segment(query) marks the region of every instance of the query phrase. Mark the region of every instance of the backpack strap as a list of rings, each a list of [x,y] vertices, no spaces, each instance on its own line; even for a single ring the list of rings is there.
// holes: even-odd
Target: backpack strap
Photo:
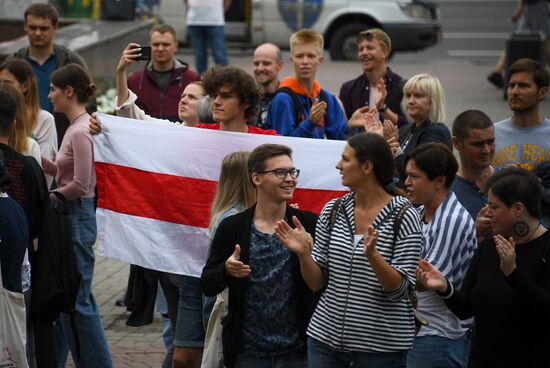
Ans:
[[[341,204],[342,198],[343,197],[338,197],[340,198],[337,198],[333,205],[330,212],[329,221],[329,236],[331,236],[336,216]]]
[[[292,100],[294,111],[294,128],[296,128],[298,124],[302,121],[302,105],[298,98],[296,94],[291,88],[287,87],[282,87],[276,92],[279,93],[284,93],[290,96],[291,100]]]
[[[394,223],[393,229],[394,241],[394,245],[397,241],[397,238],[399,233],[402,221],[405,213],[409,208],[413,208],[413,206],[409,203],[407,203],[399,208],[399,210],[397,211]]]
[[[296,93],[292,89],[288,87],[282,87],[278,89],[277,93],[284,93],[290,96],[292,100],[294,111],[294,124],[293,128],[295,129],[303,120],[303,116],[302,112],[303,106],[298,98]],[[320,95],[319,96],[319,100],[327,103],[327,110],[328,112],[329,99],[325,90],[321,89]],[[326,113],[325,115],[325,121],[326,119]]]

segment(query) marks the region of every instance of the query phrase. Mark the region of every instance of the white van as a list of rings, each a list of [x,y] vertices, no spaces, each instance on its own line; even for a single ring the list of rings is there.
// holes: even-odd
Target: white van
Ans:
[[[419,50],[435,44],[441,37],[440,15],[438,5],[428,0],[404,0],[400,1],[382,0],[232,0],[232,4],[226,15],[226,38],[229,43],[247,47],[254,47],[265,42],[271,42],[288,49],[290,34],[302,28],[313,28],[325,36],[325,47],[329,50],[331,58],[335,60],[355,59],[357,54],[355,40],[359,32],[371,27],[383,28],[391,37],[394,51],[410,51]],[[176,28],[180,41],[187,42],[183,0],[161,0],[158,14],[162,20]]]

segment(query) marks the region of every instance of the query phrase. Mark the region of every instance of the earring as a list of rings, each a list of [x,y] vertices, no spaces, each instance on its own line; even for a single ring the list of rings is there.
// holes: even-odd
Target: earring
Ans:
[[[518,220],[513,226],[513,233],[518,237],[523,237],[527,235],[529,233],[530,229],[527,223],[522,220]]]

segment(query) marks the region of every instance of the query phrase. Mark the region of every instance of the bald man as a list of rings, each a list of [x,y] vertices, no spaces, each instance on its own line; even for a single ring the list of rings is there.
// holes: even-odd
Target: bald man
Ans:
[[[272,100],[277,92],[279,84],[278,74],[284,66],[280,49],[275,45],[271,43],[265,43],[258,46],[255,50],[253,56],[253,70],[255,79],[260,89],[261,97],[256,109],[256,115],[251,123],[259,128],[263,128],[269,109]]]

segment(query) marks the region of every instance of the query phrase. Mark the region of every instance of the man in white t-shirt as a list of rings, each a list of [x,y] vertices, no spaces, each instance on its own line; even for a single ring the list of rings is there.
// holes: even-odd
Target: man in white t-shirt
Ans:
[[[495,136],[496,140],[495,155],[493,163],[495,167],[503,167],[511,165],[517,165],[529,171],[533,171],[536,165],[542,162],[550,161],[550,120],[541,116],[540,105],[547,95],[550,81],[550,76],[547,69],[536,61],[529,59],[521,59],[512,64],[509,70],[509,82],[507,92],[509,106],[513,113],[512,117],[499,122],[495,124]]]
[[[208,62],[207,46],[209,46],[216,65],[228,65],[224,28],[225,23],[224,12],[227,11],[231,4],[231,0],[183,0],[186,7],[186,18],[187,28],[196,61],[196,69],[201,75],[207,70]]]

